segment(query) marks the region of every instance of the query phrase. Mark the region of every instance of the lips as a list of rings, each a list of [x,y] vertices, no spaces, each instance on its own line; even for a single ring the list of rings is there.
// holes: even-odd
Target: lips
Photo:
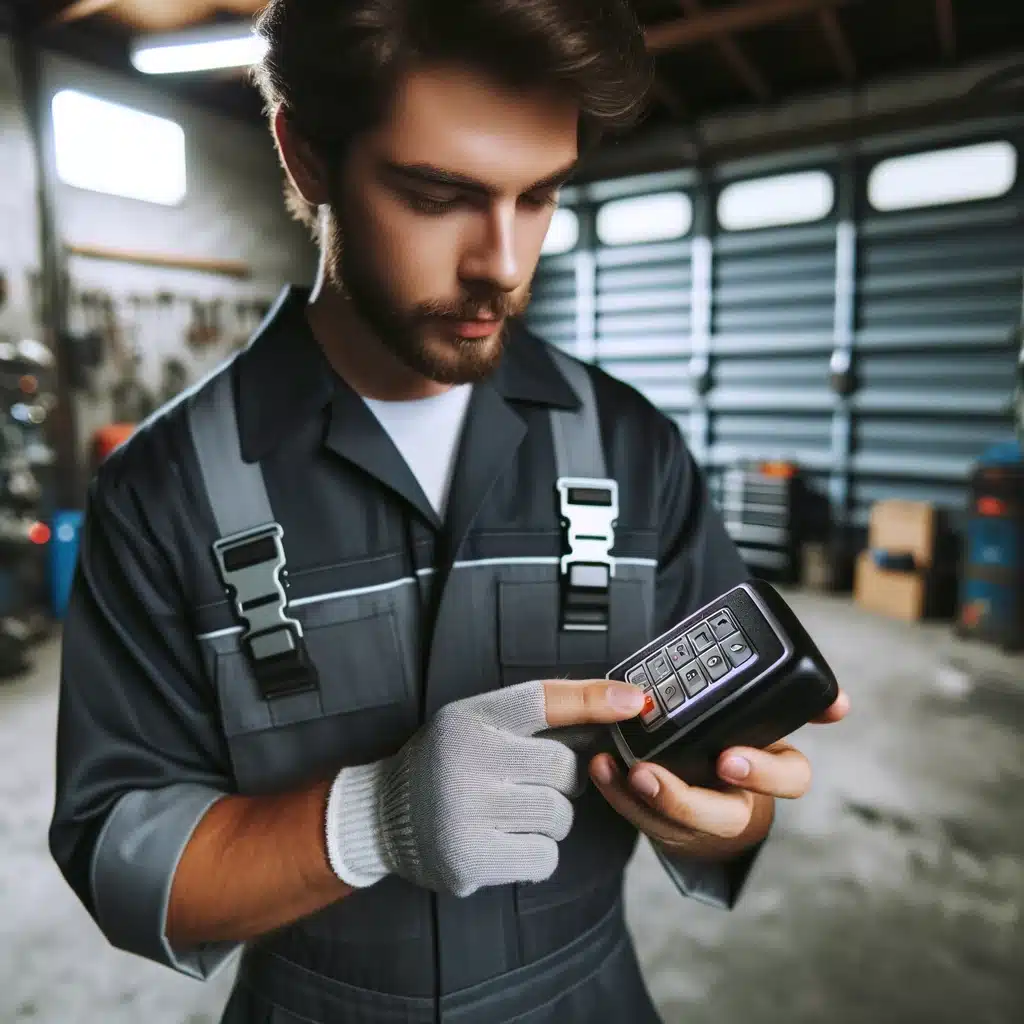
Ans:
[[[500,328],[501,320],[494,318],[479,318],[465,321],[452,321],[451,326],[452,332],[461,338],[484,338],[493,334]]]

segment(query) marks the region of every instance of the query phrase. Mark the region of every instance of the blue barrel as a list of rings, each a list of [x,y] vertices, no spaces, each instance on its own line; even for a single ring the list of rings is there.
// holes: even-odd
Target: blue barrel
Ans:
[[[961,586],[959,629],[962,635],[997,644],[1011,650],[1024,649],[1024,453],[1015,441],[993,446],[985,453],[972,474],[971,501],[966,532],[964,570]]]
[[[61,511],[54,515],[51,525],[50,554],[50,588],[53,614],[58,621],[64,618],[77,563],[79,538],[83,517],[82,511]]]

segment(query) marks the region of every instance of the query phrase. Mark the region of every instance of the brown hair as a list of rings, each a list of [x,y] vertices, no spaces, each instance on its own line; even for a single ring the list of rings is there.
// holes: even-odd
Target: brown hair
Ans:
[[[413,66],[452,64],[476,68],[511,88],[546,86],[568,94],[580,105],[580,153],[590,150],[606,132],[631,127],[641,116],[653,71],[630,0],[271,0],[257,21],[257,30],[269,43],[268,53],[253,73],[269,114],[282,104],[293,126],[323,158],[339,159],[354,139],[375,126],[386,113],[399,78]],[[285,191],[289,209],[295,217],[313,228],[316,212],[288,184]]]

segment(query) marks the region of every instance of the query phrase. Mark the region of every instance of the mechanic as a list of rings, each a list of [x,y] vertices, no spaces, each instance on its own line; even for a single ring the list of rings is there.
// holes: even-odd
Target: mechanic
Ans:
[[[609,723],[637,715],[636,689],[601,681],[609,667],[747,576],[676,425],[631,387],[537,339],[520,321],[560,188],[599,137],[636,121],[652,76],[641,33],[626,0],[273,0],[258,21],[270,48],[257,74],[285,175],[288,206],[316,235],[322,262],[313,288],[287,288],[243,352],[144,424],[93,476],[64,641],[51,854],[110,944],[202,980],[232,961],[239,971],[222,1020],[361,1024],[657,1022],[623,915],[623,873],[642,832],[650,837],[685,895],[732,908],[773,821],[774,800],[800,798],[811,781],[808,760],[788,744],[722,754],[722,790],[692,789],[656,765],[619,772],[599,741]],[[613,571],[601,576],[560,565],[566,537],[555,481],[576,475],[618,485]],[[822,721],[839,721],[848,709],[844,694]]]

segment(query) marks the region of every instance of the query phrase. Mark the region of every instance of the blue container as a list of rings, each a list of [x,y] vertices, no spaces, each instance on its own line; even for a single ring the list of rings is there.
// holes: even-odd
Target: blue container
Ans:
[[[1020,541],[1023,531],[1016,519],[995,517],[977,516],[970,520],[967,532],[968,562],[970,566],[1002,568],[1008,570],[1014,569],[1021,565]]]
[[[55,514],[51,523],[50,556],[50,586],[53,615],[58,620],[62,620],[65,614],[77,563],[79,538],[83,517],[82,511],[63,511]]]

